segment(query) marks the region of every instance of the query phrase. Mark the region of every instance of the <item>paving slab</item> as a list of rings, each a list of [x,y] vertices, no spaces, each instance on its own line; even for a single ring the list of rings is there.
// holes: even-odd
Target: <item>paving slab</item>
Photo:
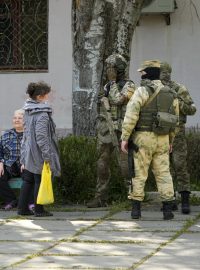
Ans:
[[[90,229],[96,231],[96,230],[101,231],[119,230],[134,231],[175,231],[179,230],[183,227],[184,223],[185,222],[175,221],[173,220],[169,222],[169,221],[160,220],[156,221],[147,221],[149,220],[143,221],[140,220],[136,221],[133,220],[129,221],[125,220],[126,221],[105,221],[99,224],[92,228]]]
[[[148,209],[144,208],[142,212],[143,216],[141,220],[132,220],[130,216],[130,211],[123,211],[114,215],[110,218],[97,223],[98,219],[104,218],[109,213],[109,209],[99,209],[79,211],[69,212],[54,212],[54,217],[39,218],[29,217],[26,219],[16,219],[16,212],[0,212],[0,269],[6,266],[6,270],[32,270],[36,269],[40,270],[77,269],[122,269],[127,269],[134,265],[138,265],[137,270],[180,270],[193,270],[199,269],[200,231],[200,218],[194,225],[189,228],[189,232],[183,234],[169,243],[168,242],[183,226],[185,222],[199,215],[199,207],[192,207],[192,211],[191,215],[183,215],[179,212],[175,212],[175,219],[168,221],[164,221],[160,210],[160,206],[152,207],[150,204]],[[76,243],[70,240],[79,229],[80,234],[76,238]],[[158,247],[163,247],[160,251],[154,254]],[[28,256],[30,256],[25,263],[21,261]],[[39,252],[38,257],[29,258]],[[12,267],[10,266],[17,262],[21,263]],[[148,257],[150,258],[144,262],[143,259]],[[160,246],[166,242],[166,246]],[[142,265],[138,266],[141,261]]]
[[[200,221],[198,222],[194,225],[189,228],[189,231],[198,232],[200,232]]]
[[[142,211],[142,214],[141,221],[154,221],[163,220],[163,216],[162,212],[157,210],[158,211],[153,210],[149,211],[144,210],[146,211]],[[132,220],[131,215],[131,211],[122,211],[108,218],[110,220]],[[190,212],[192,213],[188,215],[184,215],[179,211],[175,211],[174,214],[175,216],[173,220],[178,221],[185,221],[192,218],[196,217],[199,212]],[[170,222],[169,220],[168,222]]]
[[[137,270],[199,270],[200,268],[199,264],[195,265],[181,264],[180,263],[175,261],[171,262],[171,258],[169,258],[169,262],[167,262],[164,264],[153,264],[147,263],[149,264],[144,264],[141,266],[137,267]]]
[[[45,220],[43,219],[50,220],[57,220],[61,219],[61,220],[65,219],[70,220],[97,220],[103,217],[110,212],[108,211],[110,210],[105,210],[99,211],[101,210],[93,211],[87,211],[87,207],[86,210],[82,211],[68,212],[54,212],[54,215],[51,217],[47,217],[43,218],[33,217],[33,219],[38,220]]]
[[[116,243],[73,243],[63,242],[54,247],[42,253],[45,254],[52,254],[57,255],[55,254],[76,255],[82,255],[89,256],[93,255],[100,256],[98,255],[111,256],[128,256],[126,255],[133,256],[134,253],[141,256],[145,256],[150,253],[154,250],[159,246],[159,244],[145,243],[136,244],[122,243],[124,244]]]
[[[10,254],[12,257],[14,253],[15,254],[30,254],[37,253],[53,245],[56,242],[30,242],[23,242],[10,241],[12,242],[4,241],[0,242],[0,254]],[[1,260],[0,262],[0,267],[1,265]]]
[[[21,261],[27,257],[27,253],[26,255],[18,254],[13,254],[10,256],[9,256],[6,254],[0,254],[0,269],[4,268],[2,267],[10,266],[11,262],[13,264]]]
[[[11,228],[16,229],[21,229],[23,228],[29,230],[39,230],[58,231],[75,231],[80,229],[86,227],[93,225],[97,221],[73,220],[46,220],[37,220],[33,219],[27,220],[22,219],[20,220],[12,220],[7,223],[6,222],[6,226],[1,226],[0,230]]]
[[[168,241],[174,234],[174,232],[142,232],[132,231],[134,232],[126,231],[94,231],[88,231],[84,232],[75,239],[77,239],[83,241],[130,241],[158,243],[162,243]]]
[[[136,269],[141,270],[152,269],[150,270],[159,269],[165,270],[182,269],[188,269],[186,270],[199,269],[200,267],[200,258],[199,254],[200,246],[200,233],[190,233],[186,234],[183,234],[174,241],[163,248],[157,253],[143,264],[143,265]]]
[[[57,241],[62,239],[66,239],[73,236],[73,235],[76,231],[75,230],[69,231],[59,231],[37,230],[29,230],[21,228],[16,228],[14,231],[12,227],[10,228],[5,228],[2,230],[0,226],[0,240],[17,241],[33,241],[31,240],[38,241]]]
[[[200,233],[196,232],[198,233],[193,233],[187,232],[189,233],[185,233],[179,236],[173,243],[178,244],[178,248],[180,244],[181,247],[182,245],[182,250],[184,250],[183,246],[184,247],[185,246],[189,247],[186,249],[190,249],[189,248],[194,246],[198,248],[200,251]],[[172,248],[172,242],[170,245],[170,248]]]
[[[107,214],[109,213],[109,209],[105,208],[104,207],[105,210],[101,209],[89,210],[86,208],[82,211],[77,211],[71,212],[73,211],[59,212],[53,212],[54,215],[50,217],[36,217],[32,216],[26,217],[25,216],[22,218],[26,219],[43,220],[54,220],[65,219],[72,220],[76,219],[80,220],[84,219],[85,220],[95,220],[99,219],[103,217]],[[17,215],[17,211],[0,211],[0,221],[2,221],[5,219],[13,218],[16,217],[20,217]]]
[[[4,221],[4,220],[9,218],[12,217],[16,217],[17,215],[17,211],[6,211],[0,210],[0,221]]]
[[[126,269],[132,266],[133,263],[138,261],[141,257],[138,253],[136,258],[134,255],[130,256],[94,256],[45,256],[34,258],[26,262],[19,265],[18,268],[14,268],[15,270],[18,269],[22,270],[27,269],[40,269],[44,270],[45,268],[52,269],[88,269],[88,268],[93,270],[98,269],[106,268],[107,269],[118,269],[123,270],[121,269]]]

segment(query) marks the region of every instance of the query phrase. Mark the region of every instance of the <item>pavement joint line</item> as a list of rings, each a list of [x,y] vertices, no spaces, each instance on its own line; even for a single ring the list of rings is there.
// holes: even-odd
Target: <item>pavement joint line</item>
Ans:
[[[94,244],[92,243],[107,244],[118,244],[116,243],[123,244],[135,244],[139,245],[146,244],[153,244],[156,242],[150,241],[134,240],[86,240],[74,239],[73,241],[67,240],[69,241],[64,241],[62,242],[81,243],[89,243]]]
[[[86,228],[82,228],[75,233],[74,236],[66,238],[60,239],[60,240],[55,242],[54,244],[49,247],[44,249],[37,253],[33,253],[33,254],[27,256],[23,259],[22,260],[7,266],[0,268],[2,270],[19,266],[21,264],[26,262],[31,259],[42,256],[43,258],[44,256],[44,254],[43,253],[55,247],[64,241],[72,239],[93,227],[102,222],[109,216],[111,216],[122,210],[120,204],[120,208],[119,206],[116,206],[110,209],[110,211],[102,217],[96,221],[97,222],[89,226],[86,226]]]
[[[136,269],[152,257],[157,253],[163,249],[165,247],[171,243],[175,240],[181,235],[184,233],[186,233],[190,227],[194,225],[199,219],[200,221],[200,214],[197,215],[197,216],[192,219],[190,217],[189,219],[185,221],[185,223],[182,228],[175,233],[169,240],[162,243],[150,254],[149,254],[141,259],[140,261],[132,265],[128,270],[134,270]]]
[[[120,211],[122,210],[120,209],[119,209],[115,207],[115,208],[110,210],[109,213],[106,214],[102,217],[97,220],[96,223],[93,224],[89,226],[87,226],[84,228],[82,228],[76,232],[72,238],[72,241],[76,241],[77,237],[78,236],[94,227],[98,225],[99,224],[100,224],[104,221],[109,217],[115,214]]]
[[[76,237],[80,235],[84,232],[106,220],[110,217],[118,212],[125,210],[121,205],[116,206],[112,207],[109,212],[102,217],[98,219],[95,223],[84,228],[79,229],[74,235],[74,236],[66,238],[67,239],[61,239],[58,241],[47,241],[49,240],[33,241],[34,242],[51,242],[53,245],[40,251],[40,252],[29,255],[25,258],[22,260],[8,266],[1,268],[0,269],[6,269],[19,266],[21,264],[33,258],[41,256],[43,257],[47,255],[42,253],[53,248],[63,242],[78,242],[94,243],[98,243],[98,241],[80,241],[76,238],[72,240],[73,237]],[[136,264],[134,264],[131,268],[127,268],[131,270],[135,269],[142,264],[147,260],[158,252],[165,246],[172,242],[177,238],[183,233],[192,233],[187,230],[197,221],[200,219],[200,215],[199,215],[195,217],[191,219],[191,218],[185,221],[185,223],[182,228],[177,232],[167,241],[163,243],[150,254],[142,259]],[[130,243],[134,243],[139,244],[139,241],[100,241],[100,243],[123,243],[125,244]],[[141,245],[143,243],[147,243],[147,241],[140,241]],[[56,269],[65,269],[61,267]],[[22,241],[25,242],[33,242],[31,241]],[[67,220],[65,219],[59,219],[62,220]],[[10,219],[11,218],[7,219],[9,221]],[[91,218],[88,220],[92,220]],[[58,219],[54,220],[57,221]],[[85,217],[84,220],[86,220]],[[111,268],[108,269],[111,270]],[[9,241],[12,242],[14,241]],[[15,241],[18,242],[20,241]],[[86,268],[89,269],[91,268]],[[103,268],[106,269],[108,268]]]
[[[68,257],[85,257],[85,254],[67,253],[61,253],[63,254],[54,253],[56,254],[52,253],[44,253],[46,254],[42,254],[41,256],[45,257],[49,256],[62,257],[70,256]],[[116,257],[120,256],[117,254],[113,254],[111,253],[107,254],[102,253],[101,255],[107,257],[111,256]],[[87,257],[97,257],[100,255],[96,254],[91,254],[87,255]],[[123,255],[123,257],[132,257],[132,255],[125,255],[127,254]],[[102,270],[102,268],[100,269]]]
[[[12,216],[14,217],[10,217],[6,220],[38,220],[53,221],[63,221],[69,219],[67,218],[55,218],[57,219],[47,218],[45,217],[44,219],[42,216],[42,218],[31,216],[34,218],[32,218],[29,216]],[[78,220],[87,220],[87,217],[83,217],[85,218],[81,218]],[[96,220],[95,218],[93,219],[92,218],[89,220]]]
[[[55,240],[0,240],[0,243],[9,242],[7,243],[11,242],[10,243],[14,242],[13,243],[17,242],[28,243],[26,242],[31,243],[51,243],[52,242],[53,243],[57,241]]]
[[[136,229],[115,229],[111,230],[101,230],[103,233],[103,231],[110,232],[133,232],[131,233],[137,232],[137,233],[139,232],[144,233],[144,232],[150,233],[154,232],[152,233],[158,233],[169,232],[173,232],[171,233],[175,232],[175,228],[174,230],[162,229],[164,230],[148,230],[140,229],[142,230]],[[194,232],[196,232],[195,230]]]
[[[106,210],[110,211],[108,210],[112,209],[113,206],[101,207],[100,208],[98,207],[99,208],[87,208],[87,206],[82,206],[84,207],[76,208],[71,208],[61,207],[63,208],[49,207],[48,209],[55,212],[93,212],[94,210],[95,209],[96,212],[101,212]]]
[[[57,219],[45,218],[46,219],[42,218],[37,218],[39,217],[34,218],[30,219],[32,218],[24,217],[20,218],[18,217],[14,217],[10,218],[10,216],[7,220],[11,221],[14,220],[29,220],[36,221],[34,220],[52,221],[52,222],[56,221],[54,222],[59,221],[64,221],[69,219],[67,218],[55,218]],[[79,218],[79,221],[94,221],[98,219],[95,218],[83,217],[85,218]],[[73,219],[71,220],[75,220],[77,219]]]

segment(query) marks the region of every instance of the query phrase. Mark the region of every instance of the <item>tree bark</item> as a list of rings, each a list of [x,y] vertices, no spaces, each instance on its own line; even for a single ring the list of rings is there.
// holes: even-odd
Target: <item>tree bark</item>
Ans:
[[[105,82],[104,61],[111,54],[115,52],[119,53],[129,59],[130,55],[130,51],[133,33],[140,15],[144,0],[87,0],[72,0],[72,31],[73,53],[73,91],[72,95],[73,103],[73,131],[74,135],[95,136],[95,125],[97,113],[97,108],[98,94],[100,90]]]
[[[117,48],[117,52],[123,55],[124,56],[128,59],[130,58],[132,40],[134,32],[135,29],[137,24],[140,17],[141,11],[143,4],[144,1],[124,1],[124,6],[123,8],[121,17],[118,25],[119,25],[118,29],[116,42],[115,47]]]

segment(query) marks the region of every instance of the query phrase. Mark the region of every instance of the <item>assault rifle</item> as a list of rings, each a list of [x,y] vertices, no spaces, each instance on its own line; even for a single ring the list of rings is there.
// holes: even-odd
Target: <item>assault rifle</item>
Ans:
[[[121,162],[120,158],[120,155],[119,142],[116,134],[114,129],[111,115],[110,110],[110,105],[107,97],[103,97],[101,100],[102,107],[104,110],[105,117],[108,125],[109,132],[111,136],[112,143],[114,147],[114,149],[117,159],[119,166]],[[129,174],[129,178],[131,179],[135,177],[134,162],[133,155],[133,151],[138,152],[139,148],[132,140],[132,139],[129,138],[128,145],[128,162]]]
[[[117,161],[119,165],[119,167],[121,162],[120,159],[120,155],[119,142],[115,131],[113,125],[113,123],[110,111],[110,106],[109,101],[107,97],[103,97],[101,100],[101,104],[104,112],[105,117],[108,127],[111,138],[112,143],[114,148],[115,156],[116,154]]]
[[[138,152],[139,148],[133,141],[130,137],[128,141],[128,173],[129,175],[127,183],[128,181],[128,189],[130,194],[132,191],[132,178],[136,177],[135,176],[135,169],[133,153],[134,151],[137,152]]]
[[[135,172],[134,161],[133,154],[134,150],[136,152],[138,152],[139,148],[132,140],[133,139],[129,138],[128,143],[128,162],[129,174],[129,178],[131,179],[135,177]]]

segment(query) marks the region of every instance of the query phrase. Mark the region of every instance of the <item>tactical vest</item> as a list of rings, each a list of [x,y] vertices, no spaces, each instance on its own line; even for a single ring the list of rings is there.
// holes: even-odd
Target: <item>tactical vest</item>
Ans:
[[[173,103],[174,99],[176,96],[175,92],[171,90],[168,86],[163,86],[160,91],[157,95],[150,103],[146,105],[141,109],[139,119],[136,126],[135,130],[138,131],[152,131],[160,135],[165,135],[174,130],[177,124],[178,118],[175,114],[174,108],[173,107]],[[151,96],[155,90],[152,87],[146,86],[145,87],[149,94],[149,96]]]
[[[112,103],[109,98],[109,94],[108,97],[110,105],[110,111],[113,122],[114,125],[116,130],[121,130],[122,123],[125,116],[126,110],[126,104],[119,105],[113,104]],[[129,81],[133,82],[130,80],[122,80],[117,83],[118,88],[120,93],[121,92],[125,84]]]
[[[109,94],[110,90],[110,86],[109,84],[106,88],[106,90],[104,86],[104,95],[103,92],[100,98],[104,97],[103,96],[103,95],[107,97],[109,102],[110,108],[110,112],[113,123],[113,126],[114,130],[117,130],[121,132],[122,124],[125,115],[126,109],[126,104],[118,105],[113,104],[111,100]],[[99,98],[99,102],[97,107],[98,111],[98,118],[101,119],[106,119],[104,115],[104,111],[102,108],[101,103]],[[128,81],[133,82],[130,80],[121,80],[117,82],[117,86],[120,93],[121,92],[124,86]],[[105,132],[108,131],[108,128],[106,124],[105,123],[104,128],[102,128],[102,124],[100,129],[104,129]]]

